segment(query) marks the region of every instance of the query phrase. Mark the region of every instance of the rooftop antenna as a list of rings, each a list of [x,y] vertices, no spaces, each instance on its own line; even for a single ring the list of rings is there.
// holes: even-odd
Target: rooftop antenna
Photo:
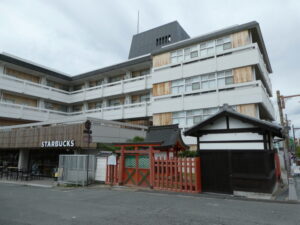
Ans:
[[[139,11],[138,9],[138,13],[137,24],[137,35],[139,32]]]

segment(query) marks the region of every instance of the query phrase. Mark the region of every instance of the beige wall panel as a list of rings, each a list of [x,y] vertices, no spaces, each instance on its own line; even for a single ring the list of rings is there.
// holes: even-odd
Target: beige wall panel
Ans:
[[[7,68],[5,69],[6,73],[6,74],[14,76],[20,79],[27,80],[33,82],[38,83],[40,82],[40,78],[37,76],[36,76],[26,73],[13,69]]]
[[[237,111],[243,114],[253,117],[257,117],[257,105],[255,104],[245,104],[243,105],[238,105],[237,107]]]
[[[159,67],[165,65],[170,64],[170,53],[168,52],[169,53],[164,53],[153,57],[153,67]]]
[[[172,113],[170,112],[171,113],[166,113],[154,114],[153,117],[153,125],[156,126],[167,125],[171,125],[172,123]]]
[[[153,96],[159,96],[164,95],[171,94],[171,82],[165,82],[163,83],[153,84],[153,92],[152,90]]]
[[[245,67],[234,69],[233,70],[234,83],[241,83],[253,81],[252,68],[251,66],[247,66],[249,67]]]
[[[5,93],[3,94],[3,98],[10,99],[8,100],[12,100],[16,103],[14,104],[25,104],[33,107],[37,107],[37,101],[38,100],[29,98],[13,95]]]
[[[249,32],[248,30],[244,30],[246,31],[242,31],[237,33],[232,34],[232,42],[233,48],[235,48],[249,44],[250,44]]]

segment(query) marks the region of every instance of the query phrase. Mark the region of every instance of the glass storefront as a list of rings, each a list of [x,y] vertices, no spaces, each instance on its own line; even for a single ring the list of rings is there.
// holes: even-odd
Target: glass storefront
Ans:
[[[62,154],[73,154],[75,153],[71,150],[53,149],[42,149],[38,150],[34,150],[30,151],[29,160],[29,168],[27,168],[33,172],[31,173],[38,175],[46,177],[53,177],[56,170],[58,166],[59,160],[59,155]]]
[[[0,166],[1,168],[12,167],[16,167],[18,166],[19,150],[0,150]]]

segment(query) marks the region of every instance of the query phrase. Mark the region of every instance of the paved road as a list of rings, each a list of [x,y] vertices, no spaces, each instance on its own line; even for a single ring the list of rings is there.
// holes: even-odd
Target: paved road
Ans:
[[[243,225],[258,224],[271,225],[282,224],[286,225],[291,224],[300,225],[300,204],[291,204],[273,203],[210,198],[157,193],[141,192],[122,190],[112,190],[96,188],[83,189],[83,188],[68,189],[58,188],[44,188],[32,187],[8,184],[0,184],[0,225],[51,225],[56,224],[66,225],[73,224],[90,225],[97,224],[106,225],[125,224],[135,225],[139,224],[148,225],[172,224],[173,225],[195,224],[200,225],[234,225],[239,224]]]

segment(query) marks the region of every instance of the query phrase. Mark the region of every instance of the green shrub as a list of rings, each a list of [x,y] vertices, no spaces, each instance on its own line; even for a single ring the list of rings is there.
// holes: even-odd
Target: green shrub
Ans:
[[[186,157],[195,157],[199,156],[197,151],[191,151],[187,150],[187,151],[180,152],[178,156],[181,157],[185,158]]]

